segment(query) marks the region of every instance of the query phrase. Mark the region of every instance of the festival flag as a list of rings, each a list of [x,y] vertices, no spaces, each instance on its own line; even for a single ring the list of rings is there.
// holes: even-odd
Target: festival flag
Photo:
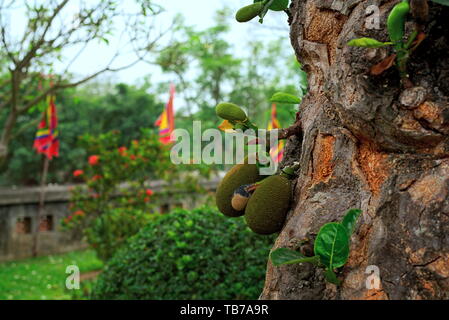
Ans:
[[[172,83],[170,86],[170,95],[169,100],[164,111],[155,122],[155,126],[159,126],[159,139],[161,143],[165,144],[169,144],[171,141],[170,136],[174,129],[174,109],[173,102],[174,104],[175,87]]]
[[[47,109],[43,112],[43,117],[38,127],[38,130],[35,137],[33,148],[35,148],[38,153],[43,153],[50,161],[55,155],[55,157],[59,156],[59,145],[58,132],[57,128],[58,122],[55,103],[55,97],[51,95],[48,99],[48,105]]]
[[[281,140],[282,141],[278,141],[277,147],[273,147],[270,151],[270,155],[271,157],[275,163],[279,163],[282,159],[283,158],[283,154],[284,142]],[[280,127],[279,120],[278,122],[277,117],[276,104],[273,103],[272,105],[271,118],[267,128],[268,130],[279,129]]]

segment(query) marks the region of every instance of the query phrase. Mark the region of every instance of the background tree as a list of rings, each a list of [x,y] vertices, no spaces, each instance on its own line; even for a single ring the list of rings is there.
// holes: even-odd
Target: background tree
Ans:
[[[228,39],[232,13],[228,7],[216,12],[215,25],[204,30],[198,31],[191,27],[187,26],[180,27],[171,46],[161,52],[156,62],[164,72],[171,73],[176,76],[177,87],[187,106],[185,110],[181,110],[177,116],[177,126],[185,128],[191,127],[192,120],[200,120],[203,128],[214,128],[220,123],[215,114],[215,106],[221,101],[232,101],[243,106],[247,110],[250,117],[262,127],[267,125],[272,105],[268,101],[274,92],[283,91],[302,96],[306,90],[307,84],[305,73],[300,70],[299,65],[285,37],[268,41],[260,39],[256,37],[247,42],[246,51],[235,47]],[[291,122],[294,118],[294,110],[288,105],[279,105],[278,113],[281,124]],[[243,56],[239,51],[243,51]]]
[[[239,75],[240,59],[232,55],[232,46],[225,38],[230,29],[227,17],[230,12],[227,8],[217,12],[215,17],[216,25],[204,30],[198,31],[191,27],[185,26],[180,30],[180,34],[175,40],[173,45],[161,52],[156,62],[164,72],[172,73],[177,77],[178,87],[187,105],[185,110],[191,121],[195,112],[195,120],[200,120],[206,123],[215,123],[214,106],[225,98],[232,80]]]
[[[141,128],[150,128],[164,107],[164,103],[157,100],[155,94],[149,93],[151,84],[145,83],[139,87],[123,84],[112,85],[102,78],[102,80],[90,82],[88,86],[67,89],[59,92],[56,98],[60,123],[59,122],[60,145],[61,151],[59,157],[53,160],[54,164],[49,173],[49,181],[56,183],[67,183],[73,180],[72,172],[78,168],[79,164],[85,161],[87,156],[85,147],[79,143],[79,137],[87,134],[92,135],[98,135],[115,130],[121,132],[118,143],[129,145],[132,140],[140,139],[142,135]],[[38,183],[41,166],[40,156],[31,148],[37,125],[36,119],[41,119],[36,109],[34,112],[24,113],[17,121],[17,130],[15,130],[11,144],[11,151],[8,156],[8,161],[4,163],[0,177],[0,185],[32,185]],[[0,121],[4,120],[5,114],[1,114]]]
[[[291,50],[287,41],[282,38],[278,38],[277,40],[265,41],[258,40],[250,42],[247,47],[248,53],[242,60],[241,72],[237,78],[233,79],[232,90],[229,95],[229,100],[246,107],[247,113],[252,120],[259,124],[261,128],[265,127],[270,118],[271,112],[271,104],[269,101],[273,94],[280,91],[294,94],[301,97],[306,93],[307,85],[307,78],[296,58]],[[278,104],[277,113],[281,125],[288,126],[295,118],[295,107],[287,104]]]
[[[303,140],[293,137],[289,140],[284,164],[299,160],[301,167],[294,191],[294,206],[274,247],[298,248],[304,238],[313,239],[322,225],[332,221],[339,221],[349,208],[359,208],[364,211],[352,239],[350,259],[338,274],[343,281],[340,287],[325,282],[322,269],[306,264],[275,267],[269,262],[264,290],[260,298],[267,299],[449,299],[449,208],[448,204],[449,184],[449,85],[449,20],[449,7],[429,1],[429,22],[422,26],[427,37],[412,55],[407,67],[412,88],[403,88],[397,68],[392,68],[377,77],[369,74],[370,67],[391,54],[389,47],[368,50],[345,45],[352,39],[367,36],[383,41],[388,41],[386,26],[387,15],[398,1],[363,0],[347,1],[293,0],[290,9],[290,28],[292,44],[309,77],[309,92],[301,104],[301,121],[304,135]],[[366,29],[366,8],[376,4],[380,9],[380,29]],[[373,265],[380,269],[380,288],[366,288],[366,268]],[[407,26],[407,36],[415,29],[415,22],[409,15]]]
[[[47,96],[60,90],[78,86],[106,72],[122,70],[135,64],[155,48],[157,42],[167,31],[154,34],[153,24],[162,10],[150,0],[137,0],[132,4],[123,5],[116,1],[82,1],[75,4],[69,0],[51,1],[0,1],[0,40],[2,47],[0,58],[0,72],[1,76],[0,87],[1,96],[0,112],[7,114],[1,126],[2,130],[0,137],[0,161],[4,161],[8,153],[8,149],[18,118],[43,101]],[[128,41],[118,45],[122,48],[132,48],[137,54],[135,60],[122,65],[117,65],[117,59],[125,53],[119,49],[107,62],[99,61],[100,67],[87,76],[77,78],[68,74],[70,68],[88,46],[99,41],[107,42],[114,31],[112,26],[121,17],[122,38]],[[26,18],[25,27],[20,29],[13,14],[13,10],[22,10]],[[55,63],[59,59],[63,67],[58,67],[59,73],[54,70]],[[75,49],[77,53],[68,58],[68,50]],[[44,76],[53,75],[50,81]]]
[[[156,62],[153,54],[143,55],[138,58],[149,63],[160,65],[165,73],[173,76],[177,87],[176,102],[176,127],[192,130],[192,120],[200,120],[203,129],[215,128],[219,125],[214,108],[217,101],[235,101],[245,107],[260,127],[266,127],[270,115],[271,105],[268,100],[275,91],[285,91],[302,96],[306,86],[306,78],[300,69],[286,38],[265,41],[255,38],[246,43],[250,51],[239,50],[229,39],[230,33],[230,11],[225,9],[217,12],[216,24],[210,28],[199,30],[186,26],[181,17],[176,17],[172,28],[167,35],[171,44],[164,48],[153,48],[157,54]],[[59,158],[54,159],[49,174],[49,181],[56,183],[73,182],[72,173],[80,162],[85,160],[86,153],[83,147],[79,145],[78,138],[84,134],[98,135],[113,130],[121,131],[121,142],[125,145],[138,138],[141,132],[139,129],[153,127],[154,120],[162,111],[165,102],[157,99],[158,95],[167,94],[168,83],[155,78],[151,82],[145,79],[138,85],[117,84],[112,76],[99,75],[99,77],[79,86],[58,90],[56,100],[59,118],[59,131],[61,143],[61,152]],[[0,184],[5,186],[18,185],[34,185],[38,181],[41,165],[40,156],[33,151],[32,144],[37,124],[46,105],[44,100],[19,115],[13,130],[7,159],[0,168]],[[278,105],[278,117],[282,125],[286,125],[294,119],[294,108],[290,105]],[[37,86],[29,98],[43,94],[38,89],[40,82],[42,89],[48,89],[49,79],[43,79],[37,74],[32,83]],[[5,123],[10,115],[10,107],[4,107],[0,112],[0,123]],[[1,91],[5,97],[10,93],[7,84]],[[4,69],[5,81],[9,80],[9,73]]]

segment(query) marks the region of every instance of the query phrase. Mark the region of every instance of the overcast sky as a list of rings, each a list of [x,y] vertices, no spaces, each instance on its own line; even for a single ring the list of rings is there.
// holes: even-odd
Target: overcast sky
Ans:
[[[186,25],[195,26],[197,30],[202,30],[214,25],[214,13],[226,5],[231,8],[234,12],[243,6],[253,2],[246,0],[160,0],[156,2],[165,7],[164,19],[168,24],[178,12],[184,16]],[[234,44],[237,55],[244,54],[244,49],[248,40],[257,38],[270,39],[279,38],[280,35],[284,35],[288,40],[287,23],[283,13],[275,12],[271,12],[272,17],[271,24],[280,24],[279,27],[285,27],[287,31],[283,34],[277,30],[270,30],[269,25],[269,19],[263,27],[256,22],[241,24],[232,20],[231,30],[228,40]],[[88,48],[84,53],[71,67],[71,71],[79,75],[86,75],[100,68],[102,62],[106,63],[109,57],[113,55],[116,49],[115,42],[116,39],[112,39],[109,46],[102,44],[96,44]],[[170,80],[166,75],[162,75],[159,68],[142,62],[137,64],[133,67],[112,75],[114,80],[129,83],[136,83],[145,76],[150,74],[154,80]],[[135,56],[133,54],[124,56],[114,66],[121,66],[133,60]]]
[[[270,11],[263,25],[259,24],[256,19],[249,23],[239,23],[234,20],[235,12],[240,8],[253,2],[251,0],[153,0],[163,6],[165,11],[159,18],[158,27],[164,29],[163,25],[168,26],[177,14],[182,14],[186,25],[195,27],[197,31],[203,30],[215,24],[214,17],[216,11],[227,6],[233,11],[229,21],[231,29],[227,39],[233,46],[234,54],[241,57],[249,54],[246,49],[248,41],[255,40],[272,40],[282,38],[288,43],[289,39],[287,21],[285,13]],[[73,75],[76,80],[91,74],[106,67],[112,56],[117,52],[117,48],[130,52],[121,56],[121,58],[116,60],[112,67],[117,68],[136,60],[136,56],[131,48],[126,47],[120,40],[120,31],[123,27],[123,22],[117,21],[112,28],[117,30],[109,40],[109,45],[99,41],[89,45],[83,52],[70,66],[68,72]],[[131,84],[142,84],[144,77],[149,76],[152,83],[168,82],[177,80],[174,75],[163,74],[159,67],[144,62],[140,62],[131,68],[115,73],[108,73],[100,76],[101,80],[107,79],[115,83],[120,82]],[[23,5],[14,6],[6,19],[9,23],[9,33],[12,38],[20,39],[27,22]],[[55,62],[54,69],[58,72],[64,72],[67,64],[79,52],[81,45],[65,50],[61,62]],[[74,0],[69,2],[59,22],[65,25],[78,11],[79,1]],[[128,11],[132,11],[137,8],[134,0],[123,0],[119,2]],[[165,94],[160,97],[166,99]]]

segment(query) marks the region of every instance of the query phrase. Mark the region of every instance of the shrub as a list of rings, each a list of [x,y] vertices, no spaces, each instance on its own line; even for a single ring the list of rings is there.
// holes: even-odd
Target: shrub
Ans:
[[[72,214],[62,221],[62,226],[82,231],[88,243],[96,250],[99,257],[105,261],[109,259],[115,251],[127,238],[137,233],[140,228],[145,225],[149,215],[144,213],[152,212],[152,191],[146,187],[146,181],[162,176],[171,165],[168,159],[168,149],[162,146],[155,135],[148,135],[138,141],[134,140],[130,146],[126,147],[119,144],[121,134],[116,131],[96,136],[86,135],[82,138],[82,142],[90,155],[82,168],[74,171],[73,176],[86,184],[78,186],[72,190],[71,205]]]
[[[192,211],[179,209],[170,214],[163,216],[151,222],[129,241],[109,262],[97,282],[92,295],[92,299],[257,299],[263,287],[267,260],[274,238],[255,235],[245,225],[242,219],[229,219],[219,214],[217,210],[206,206]]]
[[[197,180],[210,174],[210,168],[196,165],[186,166],[177,166],[170,162],[169,147],[161,144],[158,136],[149,130],[143,130],[141,140],[135,140],[128,146],[124,146],[119,143],[122,136],[121,132],[115,131],[97,136],[85,135],[81,140],[89,156],[86,163],[81,163],[82,167],[73,172],[73,176],[85,184],[73,188],[71,198],[71,215],[62,221],[63,227],[75,230],[84,235],[87,241],[96,251],[100,259],[107,261],[126,240],[133,235],[152,218],[151,212],[155,211],[153,198],[169,194],[173,198],[177,197],[170,194],[170,189],[178,187],[181,195],[185,196],[184,192],[203,193],[203,189]],[[148,187],[149,182],[158,179],[164,179],[169,181],[169,185],[155,194]]]
[[[91,246],[95,249],[99,258],[105,261],[111,257],[114,253],[130,236],[134,235],[149,221],[157,215],[153,214],[148,214],[138,209],[126,208],[120,208],[118,209],[111,209],[105,212],[94,220],[91,223],[84,231],[86,238]]]

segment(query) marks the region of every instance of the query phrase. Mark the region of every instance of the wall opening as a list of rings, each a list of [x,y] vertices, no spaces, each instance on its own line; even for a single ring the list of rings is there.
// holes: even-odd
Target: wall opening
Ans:
[[[169,204],[164,204],[160,206],[160,212],[161,214],[165,214],[169,213],[170,209],[170,208]]]
[[[23,218],[18,218],[16,222],[15,232],[18,234],[31,234],[32,229],[32,225],[31,222],[32,222],[31,217],[21,217]]]
[[[43,217],[42,216],[39,227],[39,232],[49,232],[54,230],[54,222],[53,215],[47,215]]]
[[[183,203],[176,203],[175,205],[174,203],[174,208],[183,209],[184,207]]]

